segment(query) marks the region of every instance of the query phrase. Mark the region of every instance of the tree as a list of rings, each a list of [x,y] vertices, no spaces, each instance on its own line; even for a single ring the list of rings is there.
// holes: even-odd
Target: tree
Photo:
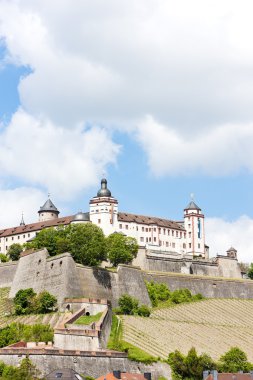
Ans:
[[[33,311],[37,313],[47,313],[53,311],[57,303],[57,301],[56,297],[51,294],[47,291],[41,291],[43,292],[39,293],[35,299],[33,307],[34,310]]]
[[[247,360],[247,356],[242,350],[237,347],[232,347],[230,350],[220,357],[218,364],[219,371],[222,372],[228,372],[235,373],[241,370],[245,372],[248,372],[253,369],[253,365]]]
[[[0,253],[0,262],[3,262],[4,263],[9,261],[9,259],[7,255]]]
[[[69,242],[69,250],[73,257],[75,261],[84,265],[91,266],[95,266],[99,264],[104,260],[106,260],[105,242],[105,238],[102,229],[91,223],[85,224],[73,224],[66,227],[66,238]]]
[[[32,288],[27,288],[29,289],[22,289],[17,292],[14,298],[15,313],[18,315],[24,314],[28,314],[32,312],[33,307],[32,307],[34,300],[34,296],[35,298],[36,294]]]
[[[8,250],[7,254],[12,261],[16,261],[19,260],[21,252],[23,251],[22,245],[18,243],[15,243],[11,245]]]
[[[120,233],[113,233],[106,238],[106,249],[107,255],[109,259],[113,266],[116,266],[121,263],[123,264],[126,263],[130,263],[136,255],[138,251],[138,246],[136,238],[128,237]]]
[[[57,254],[57,239],[59,236],[59,231],[56,229],[52,227],[41,230],[32,241],[24,244],[24,246],[28,249],[32,248],[37,249],[43,248],[46,247],[50,256],[53,256]]]
[[[132,315],[136,313],[138,310],[138,300],[131,296],[127,294],[123,294],[119,299],[119,303],[120,311],[124,314],[128,315]]]
[[[253,263],[251,263],[247,273],[248,277],[253,280]]]

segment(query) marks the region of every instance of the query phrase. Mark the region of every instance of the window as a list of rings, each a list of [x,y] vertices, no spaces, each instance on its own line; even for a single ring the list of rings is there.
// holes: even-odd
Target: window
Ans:
[[[142,227],[142,232],[144,232],[144,227]]]
[[[168,242],[166,242],[166,247],[168,247]]]
[[[148,238],[146,236],[146,242],[148,242]]]
[[[172,243],[172,248],[175,248],[175,243]]]
[[[191,248],[191,243],[189,243],[189,248]]]
[[[51,213],[51,216],[53,216],[55,215]]]
[[[149,242],[151,242],[151,237],[149,237]]]
[[[20,239],[20,236],[18,234],[18,239]]]
[[[183,243],[183,248],[186,249],[186,245],[187,244]]]
[[[178,237],[178,231],[176,231],[176,237]]]
[[[151,232],[151,228],[149,228],[149,232]]]
[[[12,240],[14,240],[14,237],[12,237]]]
[[[102,223],[101,222],[101,219],[98,219],[98,224]]]
[[[154,232],[156,232],[156,228],[154,228]]]
[[[8,241],[8,238],[6,238],[6,241]]]
[[[186,232],[184,232],[184,238],[186,238]]]
[[[182,238],[182,232],[180,230],[180,238]]]
[[[119,224],[119,229],[122,229],[122,224]]]
[[[136,226],[136,231],[138,231],[138,226]]]
[[[8,250],[8,246],[6,246],[6,250]]]
[[[156,242],[156,237],[154,237],[154,242]]]
[[[144,237],[140,237],[140,241],[143,242],[144,242]]]
[[[148,228],[146,228],[146,232],[148,232]]]
[[[30,237],[30,233],[28,233],[28,237]]]
[[[170,230],[168,230],[168,237],[170,234]]]
[[[125,229],[128,230],[128,225],[125,225]]]
[[[189,237],[190,239],[191,237],[191,232],[188,233]]]
[[[172,236],[174,236],[174,230],[172,230]]]
[[[158,228],[159,235],[161,232],[161,228]]]
[[[200,243],[198,243],[198,247],[200,250]]]
[[[164,227],[163,232],[164,236],[166,233],[166,229]]]
[[[25,238],[25,234],[24,233],[23,238]]]

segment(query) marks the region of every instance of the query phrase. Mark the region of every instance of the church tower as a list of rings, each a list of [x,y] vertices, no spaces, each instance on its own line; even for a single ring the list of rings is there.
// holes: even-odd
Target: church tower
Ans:
[[[38,211],[39,217],[39,222],[41,222],[56,219],[58,218],[59,212],[58,210],[49,198],[48,198],[44,205],[40,207],[40,210]]]
[[[200,255],[205,257],[205,242],[204,219],[204,215],[194,201],[192,200],[189,204],[184,210],[184,221],[186,233],[186,250],[188,254],[199,256]]]
[[[97,225],[103,229],[105,235],[109,235],[118,229],[118,201],[111,195],[111,191],[107,187],[107,181],[104,177],[101,181],[101,187],[98,191],[96,196],[91,199],[89,203],[90,207],[89,217],[91,222]]]

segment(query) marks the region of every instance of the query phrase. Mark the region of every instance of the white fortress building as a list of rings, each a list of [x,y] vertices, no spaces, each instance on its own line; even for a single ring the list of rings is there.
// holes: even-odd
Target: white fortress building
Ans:
[[[89,212],[84,213],[80,212],[73,216],[59,217],[59,211],[50,199],[48,198],[44,205],[38,210],[38,222],[30,224],[25,224],[23,217],[19,226],[0,230],[0,253],[7,253],[9,247],[14,243],[18,243],[22,244],[34,238],[38,232],[47,227],[55,227],[72,223],[93,223],[100,227],[106,236],[112,233],[118,232],[136,238],[140,248],[144,248],[149,251],[167,255],[182,257],[187,256],[198,256],[208,259],[208,251],[205,245],[205,236],[204,215],[201,210],[192,200],[184,210],[184,221],[174,221],[157,217],[146,216],[121,212],[118,209],[118,201],[112,195],[107,186],[107,181],[104,177],[101,181],[101,187],[93,198],[89,201]]]

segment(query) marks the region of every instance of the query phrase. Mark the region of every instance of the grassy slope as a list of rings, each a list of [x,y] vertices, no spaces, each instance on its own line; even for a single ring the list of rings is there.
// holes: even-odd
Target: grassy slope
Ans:
[[[253,301],[249,300],[223,299],[213,299],[187,304],[183,304],[173,307],[154,310],[149,318],[144,318],[133,316],[123,316],[123,339],[128,342],[144,350],[152,355],[166,358],[169,353],[177,349],[185,353],[194,345],[199,353],[206,352],[216,359],[232,346],[237,346],[247,353],[249,361],[253,361]]]

